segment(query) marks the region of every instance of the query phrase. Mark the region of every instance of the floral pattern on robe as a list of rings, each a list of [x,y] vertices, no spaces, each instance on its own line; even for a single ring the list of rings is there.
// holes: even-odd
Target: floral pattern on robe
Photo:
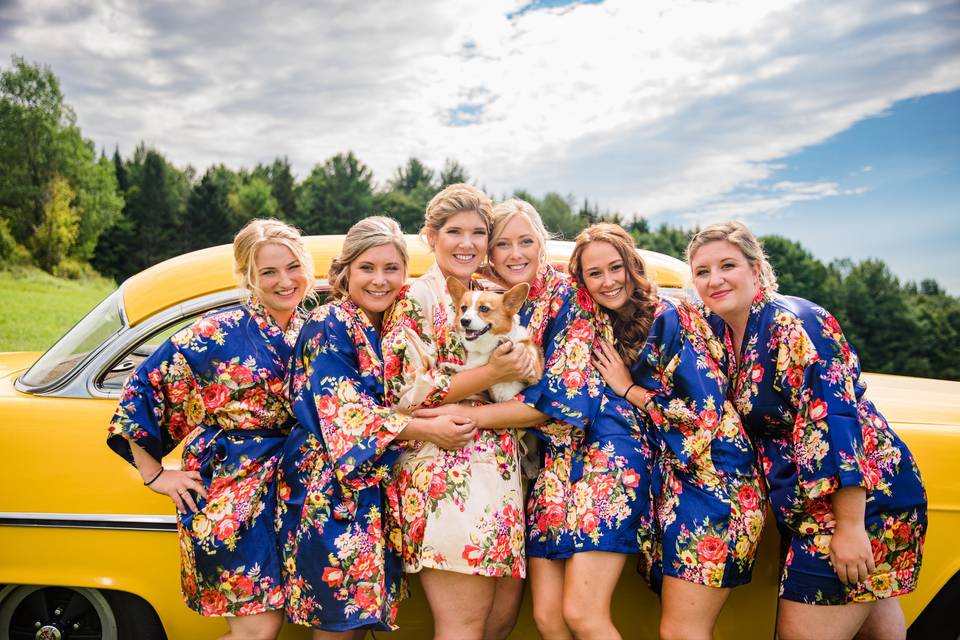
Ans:
[[[631,369],[633,381],[653,394],[642,410],[659,456],[653,477],[659,542],[655,551],[655,584],[659,573],[714,587],[731,587],[749,582],[765,517],[764,491],[753,447],[732,404],[726,399],[727,385],[723,347],[699,311],[690,303],[661,298],[645,346]]]
[[[580,463],[579,452],[588,423],[597,411],[605,385],[590,365],[590,357],[595,331],[592,300],[585,307],[571,278],[548,265],[543,264],[519,313],[522,324],[528,327],[535,342],[544,348],[545,373],[539,382],[523,390],[516,398],[549,416],[549,420],[529,430],[540,438],[540,469],[530,489],[527,501],[527,553],[529,557],[565,558],[574,552],[573,533],[567,514],[572,501],[573,473],[579,474]]]
[[[765,302],[760,296],[751,309],[738,363],[729,329],[717,314],[707,315],[716,334],[724,338],[732,383],[731,397],[755,441],[777,523],[798,543],[790,547],[781,587],[785,597],[806,602],[828,604],[873,600],[908,593],[916,587],[926,526],[926,498],[919,471],[907,447],[865,395],[858,356],[844,336],[835,318],[823,308],[801,298],[778,295]],[[800,589],[790,592],[791,573],[830,574],[828,549],[834,525],[831,494],[842,487],[861,486],[867,491],[865,524],[873,546],[878,571],[861,584],[838,586],[832,595]]]
[[[634,407],[611,390],[595,368],[590,366],[587,372],[587,388],[596,387],[599,392],[592,404],[593,411],[586,426],[583,442],[573,459],[571,499],[568,504],[566,526],[572,531],[573,552],[598,551],[641,554],[641,572],[646,573],[651,563],[653,537],[651,480],[654,450]],[[585,289],[579,288],[576,293],[577,304],[588,317],[592,317],[594,332],[591,351],[599,349],[601,338],[614,343],[613,331],[609,316],[598,308]]]
[[[458,451],[448,451],[426,442],[402,452],[394,472],[394,483],[399,499],[398,519],[402,530],[402,559],[406,572],[419,572],[423,567],[491,577],[525,577],[524,522],[517,432],[510,430],[479,430],[474,441]],[[403,411],[443,404],[452,378],[466,360],[460,334],[451,327],[455,311],[442,274],[436,264],[401,294],[385,322],[383,346],[386,402]]]
[[[178,514],[182,593],[187,606],[205,616],[246,616],[284,607],[280,562],[273,521],[276,467],[279,453],[292,422],[284,385],[289,360],[303,319],[297,314],[284,332],[255,298],[247,305],[231,307],[205,316],[178,332],[146,359],[125,385],[109,429],[108,446],[132,463],[129,441],[135,443],[159,461],[184,440],[182,469],[199,471],[208,492],[207,500],[194,495],[199,513]]]
[[[290,373],[293,411],[298,421],[285,445],[279,471],[277,521],[283,560],[287,615],[291,622],[329,631],[369,628],[393,630],[403,586],[399,547],[400,534],[387,516],[397,497],[388,479],[401,448],[394,440],[411,419],[383,406],[383,371],[379,335],[366,316],[351,300],[339,300],[313,310],[303,327]]]

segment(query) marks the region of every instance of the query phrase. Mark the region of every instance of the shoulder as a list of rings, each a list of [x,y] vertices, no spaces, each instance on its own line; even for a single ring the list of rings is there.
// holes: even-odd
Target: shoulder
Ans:
[[[182,349],[203,349],[208,343],[223,344],[229,332],[237,327],[246,319],[250,318],[250,312],[243,306],[238,304],[203,315],[188,326],[180,330],[170,338],[170,342],[176,347]]]
[[[777,296],[763,305],[760,311],[761,317],[770,327],[772,331],[779,333],[788,333],[801,332],[811,335],[819,333],[822,325],[826,322],[836,326],[836,320],[822,307],[806,299],[790,296]]]
[[[337,300],[322,305],[311,311],[305,320],[301,335],[326,334],[347,334],[356,320],[354,316],[355,308],[341,300]]]

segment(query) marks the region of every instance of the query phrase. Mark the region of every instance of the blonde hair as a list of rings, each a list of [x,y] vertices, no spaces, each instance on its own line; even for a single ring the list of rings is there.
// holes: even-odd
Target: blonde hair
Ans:
[[[755,268],[759,273],[758,279],[765,299],[769,299],[779,289],[775,272],[764,251],[761,243],[745,224],[738,221],[729,221],[708,226],[695,234],[688,244],[686,251],[688,265],[698,250],[708,243],[719,241],[726,241],[736,246],[743,254],[751,268]]]
[[[592,242],[606,242],[614,248],[624,262],[624,269],[633,286],[629,303],[632,306],[625,309],[626,315],[608,311],[612,320],[614,335],[618,338],[616,347],[624,362],[629,366],[635,362],[644,346],[659,302],[655,287],[647,277],[645,264],[636,249],[632,236],[618,225],[609,223],[597,223],[585,229],[575,238],[575,245],[569,263],[569,271],[581,288],[586,291],[582,265],[582,255],[586,247]]]
[[[313,294],[314,274],[314,264],[311,254],[307,251],[299,230],[277,219],[267,218],[251,220],[237,233],[233,240],[234,270],[239,286],[249,294],[257,292],[257,277],[255,260],[258,249],[268,244],[276,244],[286,247],[300,263],[306,275],[308,285],[305,289],[302,300]]]
[[[349,229],[344,239],[339,255],[332,260],[328,275],[328,280],[336,295],[348,296],[349,276],[349,268],[353,261],[369,249],[389,244],[395,247],[402,257],[403,265],[406,271],[408,260],[408,254],[404,235],[399,225],[394,219],[384,216],[370,216],[356,223]]]
[[[489,238],[492,225],[492,202],[482,191],[470,185],[463,183],[457,183],[448,186],[438,193],[431,199],[426,208],[424,224],[420,234],[426,234],[427,230],[439,231],[452,216],[465,211],[476,211],[482,219]]]
[[[492,231],[488,248],[488,255],[492,250],[494,245],[503,232],[508,223],[515,217],[519,215],[526,218],[540,242],[540,260],[545,263],[547,255],[547,244],[551,237],[544,225],[540,215],[533,205],[526,201],[516,198],[511,198],[495,205],[492,210]]]

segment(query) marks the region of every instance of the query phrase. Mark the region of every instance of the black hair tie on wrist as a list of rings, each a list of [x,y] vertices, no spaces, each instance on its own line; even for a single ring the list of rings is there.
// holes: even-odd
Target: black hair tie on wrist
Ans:
[[[636,383],[632,383],[627,389],[622,396],[625,400],[632,389],[638,385]]]
[[[156,474],[152,479],[148,481],[143,483],[144,486],[149,486],[157,480],[163,472],[165,468],[161,467]]]

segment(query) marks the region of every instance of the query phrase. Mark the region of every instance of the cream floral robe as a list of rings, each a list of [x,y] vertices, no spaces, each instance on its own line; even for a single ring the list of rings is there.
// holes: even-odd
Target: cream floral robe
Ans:
[[[400,522],[403,531],[402,554],[405,572],[419,572],[423,567],[491,577],[525,578],[523,506],[516,431],[512,430],[479,431],[474,441],[458,451],[443,450],[428,441],[403,453],[394,470],[394,480],[400,503],[394,515]],[[466,359],[459,332],[452,330],[453,306],[442,274],[436,265],[402,293],[384,325],[383,351],[386,402],[404,411],[444,404],[452,377]]]

